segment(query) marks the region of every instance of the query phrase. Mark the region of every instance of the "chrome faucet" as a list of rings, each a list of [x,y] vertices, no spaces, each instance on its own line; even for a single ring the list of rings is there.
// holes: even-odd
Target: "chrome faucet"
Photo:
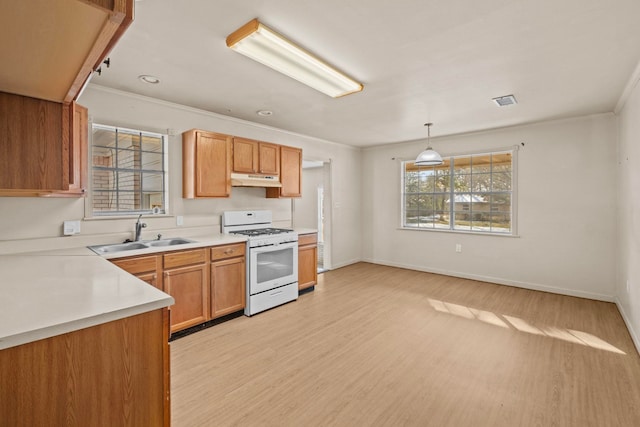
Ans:
[[[134,241],[140,241],[141,239],[141,234],[142,228],[146,228],[147,224],[146,223],[142,223],[141,224],[140,219],[142,215],[141,213],[137,220],[135,227],[135,237]]]

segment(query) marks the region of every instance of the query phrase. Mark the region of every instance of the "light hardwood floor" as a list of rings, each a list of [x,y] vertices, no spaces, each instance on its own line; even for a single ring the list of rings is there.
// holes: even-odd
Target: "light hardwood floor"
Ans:
[[[610,426],[640,426],[640,358],[614,304],[364,263],[360,263],[322,274],[314,292],[302,296],[296,301],[249,318],[243,316],[172,342],[172,426]]]

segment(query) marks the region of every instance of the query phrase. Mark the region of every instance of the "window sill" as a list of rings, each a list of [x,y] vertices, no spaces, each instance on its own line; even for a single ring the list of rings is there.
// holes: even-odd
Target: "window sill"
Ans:
[[[517,234],[497,233],[484,232],[478,231],[472,231],[452,230],[448,229],[426,228],[397,227],[397,230],[406,231],[429,232],[436,232],[456,234],[465,235],[476,235],[498,237],[518,238],[521,237]]]
[[[128,215],[110,215],[98,216],[86,217],[82,219],[85,221],[93,221],[110,220],[137,219],[141,214],[130,214],[132,215],[126,214]],[[177,215],[167,214],[142,214],[142,219],[157,218],[173,218]]]

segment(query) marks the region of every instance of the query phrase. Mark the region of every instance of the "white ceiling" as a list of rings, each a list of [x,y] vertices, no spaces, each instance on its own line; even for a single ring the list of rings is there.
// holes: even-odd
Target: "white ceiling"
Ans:
[[[425,122],[434,122],[432,137],[552,119],[613,111],[640,58],[640,0],[631,0],[289,0],[191,0],[186,2],[171,0],[137,0],[135,20],[111,54],[111,68],[93,77],[92,83],[153,97],[353,146],[368,146],[426,138]],[[364,91],[335,100],[226,48],[225,37],[254,17],[363,83]],[[490,98],[514,93],[518,105],[498,108]],[[159,85],[145,84],[136,78],[142,74],[152,74],[162,79]],[[271,117],[257,116],[257,110],[273,110]]]

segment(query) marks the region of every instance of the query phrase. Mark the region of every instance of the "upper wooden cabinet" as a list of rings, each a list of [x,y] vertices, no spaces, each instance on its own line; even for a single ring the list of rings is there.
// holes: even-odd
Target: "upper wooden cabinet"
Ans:
[[[197,130],[191,130],[183,133],[183,198],[220,197],[229,197],[231,192],[231,146],[232,136]]]
[[[302,149],[285,146],[280,146],[280,170],[281,168],[280,181],[283,187],[277,188],[267,188],[266,193],[266,198],[276,198],[301,197],[302,161]]]
[[[133,20],[134,10],[134,0],[30,0],[0,2],[0,27],[5,37],[0,54],[0,91],[61,103],[69,103],[75,100],[92,72],[99,66]]]
[[[233,172],[240,173],[257,174],[274,175],[278,175],[280,170],[280,157],[279,146],[275,144],[247,139],[238,137],[233,137]]]
[[[48,196],[52,197],[84,195],[87,177],[87,149],[88,133],[87,112],[85,108],[74,103],[64,104],[0,92],[0,141],[0,150],[3,154],[0,158],[0,196]]]
[[[27,2],[15,1],[0,2],[0,27],[6,36],[0,50],[0,120],[0,189],[0,196],[35,196],[64,197],[84,195],[87,175],[87,111],[74,103],[92,73],[99,66],[133,20],[135,0],[31,0]]]

